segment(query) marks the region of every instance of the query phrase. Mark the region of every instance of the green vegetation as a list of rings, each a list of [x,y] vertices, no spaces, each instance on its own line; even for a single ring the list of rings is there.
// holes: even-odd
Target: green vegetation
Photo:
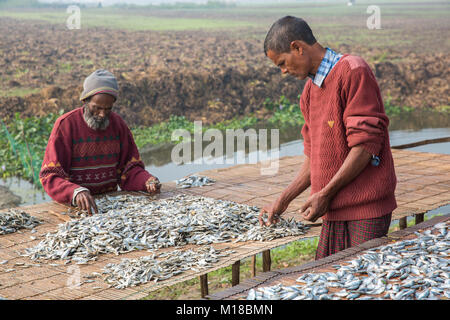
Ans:
[[[440,105],[442,106],[438,106],[436,109],[436,111],[443,113],[445,113],[449,114],[450,112],[450,105]]]
[[[294,125],[300,125],[304,123],[303,117],[297,104],[293,104],[282,95],[278,102],[272,102],[267,98],[262,106],[273,114],[267,120],[259,119],[254,115],[250,115],[242,117],[238,117],[218,123],[210,125],[202,125],[203,132],[212,128],[224,131],[227,129],[245,129],[260,125],[276,126],[280,128],[284,128]],[[171,116],[169,121],[158,124],[148,127],[138,127],[132,130],[138,149],[148,144],[156,145],[163,143],[170,143],[172,132],[176,129],[183,129],[189,131],[192,135],[194,132],[194,123],[189,121],[183,116]]]
[[[60,62],[58,65],[58,70],[62,73],[67,73],[71,72],[71,71],[73,67],[71,63],[69,62]]]
[[[386,114],[393,116],[402,114],[406,112],[410,112],[414,110],[412,107],[404,106],[399,106],[392,103],[392,98],[389,93],[388,96],[384,103],[385,110]]]
[[[58,114],[49,114],[44,117],[34,117],[22,119],[17,112],[15,117],[6,124],[1,122],[0,133],[0,159],[4,162],[0,164],[0,177],[6,178],[13,176],[17,176],[33,182],[39,189],[41,185],[36,176],[40,169],[47,142],[53,126]],[[262,107],[269,111],[269,117],[262,119],[253,114],[242,117],[238,117],[218,123],[208,125],[202,124],[203,132],[212,128],[224,131],[228,129],[245,129],[257,127],[262,128],[279,128],[281,132],[285,129],[289,130],[294,126],[301,126],[304,122],[303,116],[297,103],[292,103],[282,95],[276,103],[267,98]],[[158,145],[177,142],[172,140],[172,132],[177,129],[183,129],[189,131],[192,135],[194,131],[194,123],[183,116],[171,116],[167,122],[163,122],[147,127],[139,127],[131,128],[136,144],[139,149],[147,145]],[[385,108],[388,116],[401,115],[413,111],[411,107],[393,105],[389,97],[385,102]],[[441,112],[447,113],[450,106],[442,106]]]
[[[0,166],[0,177],[6,178],[13,176],[18,176],[33,182],[38,188],[42,187],[36,174],[39,173],[48,139],[55,121],[60,114],[49,114],[44,117],[33,117],[22,119],[17,112],[14,118],[6,124],[2,122],[0,140],[0,155],[3,162]],[[192,135],[194,131],[194,123],[188,120],[183,116],[171,116],[169,120],[149,127],[141,127],[131,128],[136,143],[139,149],[148,144],[154,145],[172,143],[172,132],[177,129],[188,130]],[[303,119],[297,105],[292,104],[282,96],[280,101],[274,104],[266,101],[265,108],[274,108],[276,104],[279,108],[274,111],[272,117],[267,121],[271,125],[276,125],[280,127],[303,123]],[[244,117],[239,117],[216,124],[203,126],[203,131],[212,128],[221,130],[242,128],[246,129],[265,122],[252,115]]]
[[[114,8],[129,9],[151,9],[155,10],[162,9],[171,9],[175,10],[184,9],[217,9],[237,7],[235,3],[228,3],[220,1],[213,1],[209,0],[206,4],[201,3],[187,2],[163,3],[156,5],[152,4],[148,5],[140,6],[133,4],[121,3],[113,5]]]
[[[398,221],[396,222],[391,222],[391,225],[388,232],[389,233],[400,230],[399,229],[399,225]],[[409,218],[409,222],[407,218],[407,227],[411,227],[411,226],[415,225],[415,221],[414,217],[407,217]],[[435,214],[429,217],[425,215],[424,216],[424,221],[430,220],[431,219],[437,216],[441,216],[444,214],[439,213],[437,214]]]
[[[0,176],[4,178],[12,176],[20,176],[32,182],[40,188],[39,173],[42,163],[42,161],[49,135],[58,116],[63,113],[58,114],[51,114],[45,117],[37,118],[37,117],[21,119],[19,113],[15,113],[15,118],[7,125],[2,121],[0,121],[0,159],[2,159]]]
[[[15,88],[2,91],[0,91],[0,97],[22,97],[31,94],[39,92],[41,90],[38,88],[30,88],[18,87],[20,88]]]
[[[132,14],[124,13],[118,10],[99,11],[99,9],[83,9],[81,12],[81,28],[100,27],[104,27],[116,29],[136,31],[143,30],[153,30],[157,31],[168,30],[184,30],[207,29],[226,29],[240,27],[249,27],[254,25],[254,23],[242,20],[238,21],[223,19],[182,18],[166,18],[147,15],[143,15],[136,12]],[[0,11],[0,17],[10,17],[20,19],[40,20],[55,24],[65,25],[67,20],[70,15],[61,10],[47,10],[17,11]]]

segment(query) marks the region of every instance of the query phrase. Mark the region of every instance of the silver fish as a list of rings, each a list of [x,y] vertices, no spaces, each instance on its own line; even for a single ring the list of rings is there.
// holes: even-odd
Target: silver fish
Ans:
[[[21,229],[28,229],[32,230],[38,225],[42,223],[39,219],[30,215],[24,211],[19,209],[10,209],[5,212],[0,212],[0,235],[2,235],[17,232]]]
[[[331,266],[338,271],[334,273],[306,273],[297,278],[296,282],[302,285],[296,288],[304,299],[317,299],[324,298],[327,294],[332,300],[344,299],[370,300],[377,299],[391,299],[398,300],[423,299],[432,300],[450,298],[450,283],[449,262],[450,244],[447,233],[449,222],[437,224],[431,229],[415,233],[418,238],[405,240],[371,249],[342,265]],[[278,294],[287,299],[291,286],[277,285]],[[260,299],[271,299],[268,288],[260,287],[255,291],[263,293]],[[340,291],[325,293],[329,288],[344,288]]]

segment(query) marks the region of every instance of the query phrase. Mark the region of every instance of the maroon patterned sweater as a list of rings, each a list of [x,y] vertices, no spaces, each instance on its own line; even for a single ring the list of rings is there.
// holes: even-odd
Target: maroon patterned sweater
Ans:
[[[45,190],[51,198],[60,203],[71,204],[74,190],[81,187],[88,188],[94,194],[115,191],[119,185],[122,190],[133,191],[146,191],[145,183],[152,175],[146,171],[131,133],[125,122],[116,113],[111,112],[109,119],[110,123],[106,130],[94,130],[87,125],[83,117],[83,106],[59,117],[55,123],[48,142],[40,174],[40,180]]]
[[[329,211],[323,216],[323,220],[334,221],[344,221],[377,218],[390,213],[397,207],[395,196],[396,178],[389,140],[388,127],[389,121],[385,113],[380,91],[374,75],[370,68],[364,60],[358,56],[344,55],[331,70],[320,87],[313,85],[311,79],[307,82],[301,95],[300,106],[305,119],[305,124],[302,129],[302,134],[304,138],[304,154],[310,158],[311,186],[311,194],[316,193],[325,187],[341,167],[352,147],[361,146],[372,155],[377,155],[381,160],[379,166],[368,165],[354,180],[340,190],[331,202]]]

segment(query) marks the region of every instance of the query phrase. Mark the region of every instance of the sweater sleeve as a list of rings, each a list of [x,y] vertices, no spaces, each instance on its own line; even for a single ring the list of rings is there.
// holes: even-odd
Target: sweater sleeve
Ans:
[[[375,155],[379,154],[384,142],[389,121],[385,113],[379,88],[374,75],[367,65],[351,69],[349,77],[343,87],[343,95],[342,99],[346,102],[343,117],[344,123],[346,130],[347,143],[349,148],[360,145],[368,152]]]
[[[308,95],[307,86],[306,84],[300,98],[300,106],[305,122],[303,125],[301,132],[302,136],[303,136],[304,154],[310,158],[311,150],[311,141],[309,125],[309,105],[308,100],[309,102]]]
[[[58,124],[56,124],[50,136],[46,149],[40,173],[40,180],[46,193],[54,200],[60,203],[71,204],[74,190],[80,187],[80,186],[69,181],[69,171],[71,163],[72,149],[70,137],[64,135]]]
[[[152,175],[145,170],[144,164],[140,157],[138,150],[131,132],[124,122],[124,138],[121,137],[121,147],[119,167],[119,185],[122,190],[127,191],[146,191],[145,183]]]

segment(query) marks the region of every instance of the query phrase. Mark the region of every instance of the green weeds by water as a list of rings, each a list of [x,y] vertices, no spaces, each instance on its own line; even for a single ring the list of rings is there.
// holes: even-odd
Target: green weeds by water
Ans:
[[[16,113],[15,118],[6,123],[2,122],[0,128],[1,132],[0,139],[0,177],[5,178],[17,176],[34,183],[37,187],[41,187],[38,177],[48,139],[55,121],[63,112],[59,114],[49,114],[43,117],[20,118],[20,113]],[[141,148],[146,145],[155,145],[167,143],[172,143],[172,133],[177,129],[186,130],[192,134],[194,133],[194,122],[190,121],[183,116],[171,116],[167,122],[160,123],[147,127],[142,126],[131,129],[137,146]],[[302,124],[303,122],[298,106],[291,105],[283,96],[277,104],[278,110],[273,111],[273,116],[268,120],[269,124],[279,126],[296,124]],[[202,131],[212,128],[224,131],[228,129],[246,129],[258,125],[264,121],[250,115],[241,118],[237,117],[233,119],[210,125],[203,125]]]
[[[271,112],[271,116],[267,119],[260,119],[253,115],[241,117],[236,117],[232,119],[209,125],[202,124],[202,131],[204,132],[209,129],[217,129],[223,131],[230,129],[234,130],[239,129],[246,129],[261,125],[275,126],[279,128],[295,125],[301,125],[305,122],[297,103],[293,104],[283,96],[277,102],[273,102],[268,99],[264,102],[262,107]],[[132,129],[133,135],[138,148],[150,144],[154,145],[173,142],[171,139],[173,131],[177,129],[186,130],[192,134],[194,133],[194,123],[188,120],[183,116],[171,116],[167,122],[160,123],[149,127],[139,127]]]
[[[396,105],[392,102],[392,98],[388,93],[388,96],[386,100],[384,102],[384,106],[386,114],[390,116],[398,115],[406,112],[410,112],[414,110],[412,107],[404,106],[400,106]]]
[[[15,118],[7,124],[0,120],[0,159],[2,160],[0,166],[0,177],[5,178],[13,176],[20,176],[32,182],[40,188],[39,174],[45,149],[47,144],[49,135],[58,116],[63,112],[59,114],[49,114],[48,116],[39,118],[35,117],[22,119],[19,113],[15,113]]]
[[[6,123],[2,122],[0,126],[0,177],[5,178],[16,176],[32,182],[39,188],[41,187],[38,177],[48,139],[55,121],[61,114],[49,114],[43,117],[37,117],[23,118],[17,113],[14,118]],[[301,126],[305,121],[297,103],[292,103],[282,95],[278,101],[265,100],[261,107],[267,110],[269,115],[263,119],[251,114],[243,117],[239,117],[210,125],[202,124],[202,132],[212,128],[224,131],[228,129],[245,129],[259,127],[275,127],[281,130],[295,126]],[[131,129],[136,143],[139,149],[147,145],[156,145],[176,142],[172,141],[172,133],[177,129],[186,130],[192,134],[194,133],[194,123],[183,116],[171,116],[168,121],[160,123],[147,127],[136,127]],[[389,97],[385,103],[386,113],[390,116],[412,111],[412,108],[395,106]],[[443,106],[442,111],[448,110],[448,106]]]

